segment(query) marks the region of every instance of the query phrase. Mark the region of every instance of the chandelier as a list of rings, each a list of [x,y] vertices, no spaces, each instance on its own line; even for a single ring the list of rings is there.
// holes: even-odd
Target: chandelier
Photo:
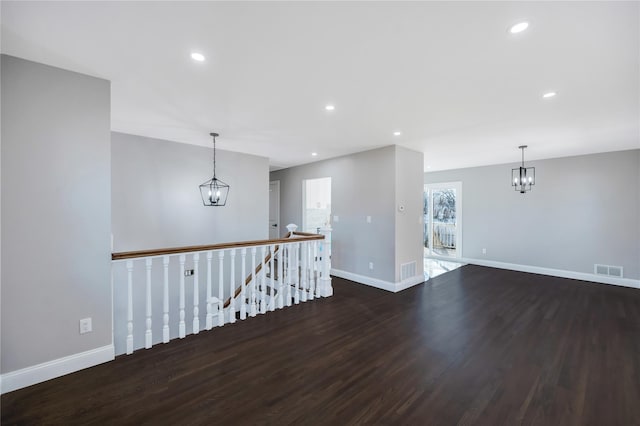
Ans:
[[[522,150],[522,162],[520,167],[512,169],[512,186],[514,187],[515,191],[519,191],[520,193],[524,193],[531,190],[533,185],[535,185],[535,167],[530,167],[526,168],[524,164],[524,151],[527,147],[527,145],[524,145],[517,147]]]
[[[216,133],[209,133],[213,138],[213,177],[199,186],[203,203],[206,206],[225,206],[230,186],[216,177],[216,146],[215,148],[216,138],[220,135]]]

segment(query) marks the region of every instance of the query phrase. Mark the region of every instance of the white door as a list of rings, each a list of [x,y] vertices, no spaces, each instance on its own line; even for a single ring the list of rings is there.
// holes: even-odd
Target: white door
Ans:
[[[282,237],[280,230],[281,228],[279,219],[280,201],[280,181],[274,181],[269,183],[269,239],[274,239]]]

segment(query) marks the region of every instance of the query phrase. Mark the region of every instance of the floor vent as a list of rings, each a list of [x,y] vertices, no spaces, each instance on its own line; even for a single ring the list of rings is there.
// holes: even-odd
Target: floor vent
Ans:
[[[623,277],[623,267],[619,266],[606,265],[598,264],[594,264],[594,273],[598,275],[602,275],[621,278]]]
[[[412,262],[405,263],[400,265],[401,267],[401,271],[400,280],[403,281],[410,278],[414,277],[416,274],[416,262],[414,261]]]

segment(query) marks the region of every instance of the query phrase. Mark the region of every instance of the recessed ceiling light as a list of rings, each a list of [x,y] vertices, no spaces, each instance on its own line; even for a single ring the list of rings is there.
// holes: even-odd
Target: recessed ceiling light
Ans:
[[[509,32],[512,34],[516,34],[524,31],[529,27],[529,23],[525,21],[524,22],[520,22],[513,25],[509,28]]]
[[[326,105],[324,110],[331,111],[335,110],[335,106],[333,105]]]
[[[194,61],[201,62],[205,61],[205,57],[203,54],[196,52],[192,52],[191,55],[191,57]]]
[[[401,136],[402,134],[402,132],[398,131],[394,131],[393,134],[395,136]]]
[[[556,92],[547,92],[542,95],[543,98],[551,98],[556,96]]]
[[[313,156],[317,156],[318,155],[317,152],[312,152],[311,155]]]

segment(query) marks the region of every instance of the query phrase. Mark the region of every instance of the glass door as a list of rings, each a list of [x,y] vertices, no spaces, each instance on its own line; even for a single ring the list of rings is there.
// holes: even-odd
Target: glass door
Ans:
[[[424,198],[424,244],[426,257],[462,258],[461,209],[461,182],[432,184],[425,185]]]

